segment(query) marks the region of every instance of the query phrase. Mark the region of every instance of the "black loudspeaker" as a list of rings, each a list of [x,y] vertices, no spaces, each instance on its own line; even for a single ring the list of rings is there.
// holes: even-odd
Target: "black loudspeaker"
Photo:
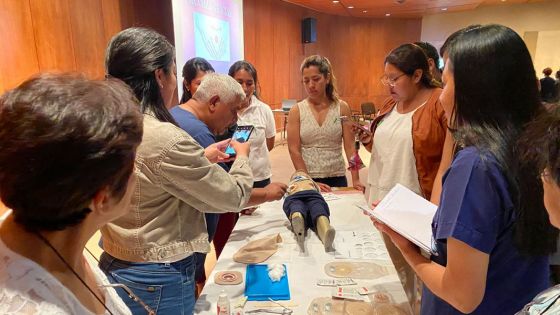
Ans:
[[[317,38],[316,27],[317,20],[314,18],[306,18],[302,20],[302,42],[305,43],[312,43],[316,42]]]

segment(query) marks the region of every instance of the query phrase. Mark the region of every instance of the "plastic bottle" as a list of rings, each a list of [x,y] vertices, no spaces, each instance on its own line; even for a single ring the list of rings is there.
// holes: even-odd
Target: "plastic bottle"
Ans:
[[[222,290],[218,298],[217,303],[217,315],[230,315],[230,302],[226,292]]]

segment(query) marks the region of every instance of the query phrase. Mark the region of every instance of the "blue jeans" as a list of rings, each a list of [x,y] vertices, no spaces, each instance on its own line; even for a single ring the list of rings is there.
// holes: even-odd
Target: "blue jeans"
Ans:
[[[124,284],[159,315],[172,314],[190,315],[194,313],[195,297],[195,282],[194,277],[195,265],[194,256],[190,256],[180,261],[169,263],[136,263],[119,260],[104,252],[101,256],[99,265],[111,283],[119,283]],[[114,288],[133,314],[146,314],[145,309],[138,303],[133,301],[122,288]]]

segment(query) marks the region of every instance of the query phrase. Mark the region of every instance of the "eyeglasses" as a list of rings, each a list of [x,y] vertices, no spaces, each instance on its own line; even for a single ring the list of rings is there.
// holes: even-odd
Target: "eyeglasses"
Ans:
[[[390,78],[387,76],[386,75],[382,76],[380,80],[383,85],[393,87],[395,86],[398,79],[403,76],[407,74],[405,73],[403,73],[394,78]]]

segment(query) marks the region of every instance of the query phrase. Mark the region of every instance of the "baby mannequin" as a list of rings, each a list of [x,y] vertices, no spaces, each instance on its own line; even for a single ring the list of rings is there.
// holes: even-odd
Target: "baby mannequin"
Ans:
[[[328,205],[320,193],[318,185],[313,181],[309,175],[302,171],[296,171],[292,176],[288,186],[287,195],[283,205],[283,209],[291,223],[293,232],[296,234],[296,240],[303,246],[304,235],[307,228],[315,229],[319,238],[323,243],[326,251],[331,250],[335,235],[335,230],[330,224],[329,217],[330,213]]]

